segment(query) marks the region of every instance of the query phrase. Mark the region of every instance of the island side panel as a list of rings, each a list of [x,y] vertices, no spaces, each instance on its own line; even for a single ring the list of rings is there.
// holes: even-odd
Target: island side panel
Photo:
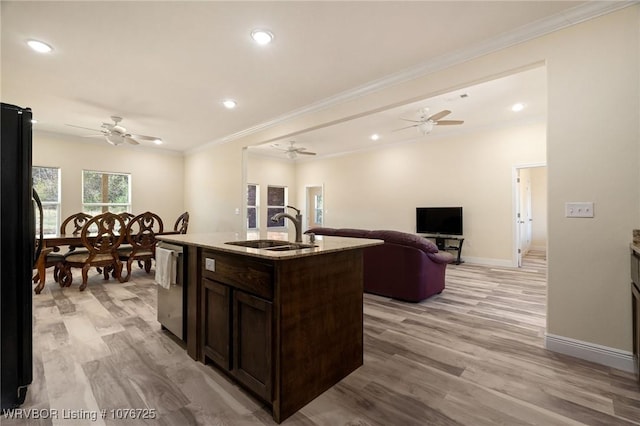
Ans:
[[[363,364],[363,280],[362,249],[355,249],[283,261],[276,261],[276,338],[276,383],[274,387],[273,417],[277,422],[281,422]]]
[[[186,341],[187,352],[190,357],[196,360],[203,361],[200,336],[202,323],[201,316],[201,272],[200,268],[201,258],[201,249],[190,244],[187,248],[187,300],[186,304],[187,308]]]

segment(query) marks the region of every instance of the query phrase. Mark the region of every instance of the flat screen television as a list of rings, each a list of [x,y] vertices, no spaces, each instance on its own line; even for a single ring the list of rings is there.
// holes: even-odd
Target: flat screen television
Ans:
[[[416,232],[422,234],[462,235],[463,235],[463,212],[462,207],[418,207],[416,210]]]

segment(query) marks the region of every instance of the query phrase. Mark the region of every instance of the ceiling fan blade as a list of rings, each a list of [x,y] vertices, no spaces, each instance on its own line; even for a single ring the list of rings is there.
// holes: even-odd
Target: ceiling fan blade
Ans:
[[[82,135],[82,137],[91,138],[103,138],[106,136],[103,134],[96,134],[94,135]]]
[[[464,121],[462,120],[439,120],[441,121],[437,121],[433,124],[440,125],[459,125],[464,123]]]
[[[400,118],[401,120],[417,123],[421,123],[422,121],[417,120],[413,120],[404,118]]]
[[[316,153],[307,151],[297,151],[297,154],[306,155],[316,155]]]
[[[407,126],[405,127],[393,130],[394,132],[397,131],[404,130],[409,128],[416,127],[419,125],[417,124],[415,125]]]
[[[93,131],[103,133],[104,131],[100,129],[96,129],[88,128],[80,126],[69,124],[64,124],[67,126],[81,129]]]
[[[135,145],[139,145],[139,142],[132,138],[133,135],[129,136],[125,136],[124,139],[124,140],[130,144]]]
[[[140,135],[135,134],[131,134],[127,136],[133,139],[147,140],[152,141],[160,139],[160,138],[152,136]]]
[[[427,122],[429,120],[433,121],[437,121],[446,116],[452,113],[448,110],[443,110],[427,118]]]

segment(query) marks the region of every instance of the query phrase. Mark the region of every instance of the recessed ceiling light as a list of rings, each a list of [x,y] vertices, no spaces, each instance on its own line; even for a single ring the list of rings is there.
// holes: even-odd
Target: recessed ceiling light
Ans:
[[[513,105],[511,109],[515,112],[518,112],[523,110],[525,106],[523,103],[517,103]]]
[[[236,107],[237,106],[237,102],[236,101],[231,99],[227,99],[222,102],[226,109],[232,109]]]
[[[31,40],[27,41],[27,43],[31,48],[37,52],[42,53],[48,53],[52,51],[53,49],[51,46],[43,42],[36,40]]]
[[[274,38],[274,37],[273,33],[267,30],[260,29],[256,29],[251,32],[251,36],[254,41],[261,45],[265,45],[270,43]]]
[[[370,139],[375,141],[380,139],[380,136],[378,134],[374,134],[370,136]]]
[[[160,139],[155,139],[153,142],[154,144],[159,145],[163,143],[164,142]]]

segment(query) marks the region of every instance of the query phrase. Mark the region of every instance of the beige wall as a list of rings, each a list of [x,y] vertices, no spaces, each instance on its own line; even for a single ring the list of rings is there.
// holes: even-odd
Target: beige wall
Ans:
[[[392,229],[415,233],[415,208],[421,206],[463,206],[465,238],[463,256],[466,260],[491,264],[512,265],[513,252],[513,188],[512,177],[513,167],[520,164],[546,161],[546,129],[543,122],[465,133],[444,138],[433,134],[407,143],[321,160],[299,163],[298,168],[298,197],[304,197],[304,186],[300,182],[320,182],[324,184],[326,208],[325,225],[331,227],[349,227],[371,229]]]
[[[547,240],[547,171],[546,167],[536,167],[530,169],[531,185],[532,213],[532,234],[531,249],[540,250],[546,250]]]
[[[640,6],[636,5],[616,12],[407,82],[297,118],[228,144],[209,147],[189,155],[186,162],[187,207],[198,214],[196,226],[203,230],[215,230],[233,222],[232,207],[241,205],[243,178],[240,166],[241,147],[262,142],[346,117],[432,95],[542,63],[546,63],[548,76],[547,160],[548,170],[548,333],[627,351],[631,351],[631,312],[629,292],[628,246],[632,229],[640,227],[640,179],[638,175],[640,89],[639,46]],[[564,204],[569,201],[594,201],[596,218],[584,220],[564,218]],[[341,200],[327,201],[327,224],[341,216]],[[393,173],[384,165],[399,159],[376,159],[383,173]],[[366,215],[363,219],[367,224],[386,219],[386,215],[379,216]]]
[[[177,217],[185,210],[183,197],[184,179],[183,157],[166,151],[142,149],[123,145],[115,147],[106,143],[87,142],[83,139],[35,131],[33,137],[33,166],[59,167],[61,171],[61,219],[82,211],[82,170],[89,170],[127,173],[131,173],[132,199],[132,212],[137,214],[146,211],[153,211],[163,219],[166,228],[172,228]]]
[[[185,204],[190,213],[189,233],[204,232],[231,231],[239,232],[244,230],[242,210],[243,200],[246,196],[243,172],[243,150],[241,144],[235,142],[201,149],[185,157]]]

